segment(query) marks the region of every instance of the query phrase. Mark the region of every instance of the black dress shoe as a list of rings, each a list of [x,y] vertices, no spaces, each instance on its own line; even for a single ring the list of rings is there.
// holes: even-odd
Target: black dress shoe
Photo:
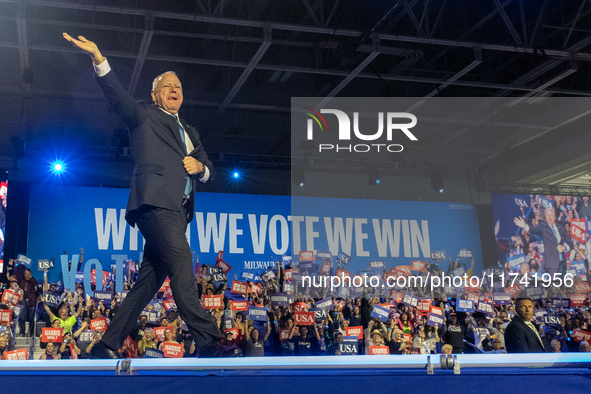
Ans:
[[[229,357],[238,357],[242,356],[242,352],[239,348],[235,347],[231,347],[225,346],[219,343],[219,341],[214,341],[199,349],[198,357],[201,358]]]
[[[90,354],[90,359],[116,359],[120,358],[118,352],[113,350],[109,348],[100,340],[97,344],[92,347]]]

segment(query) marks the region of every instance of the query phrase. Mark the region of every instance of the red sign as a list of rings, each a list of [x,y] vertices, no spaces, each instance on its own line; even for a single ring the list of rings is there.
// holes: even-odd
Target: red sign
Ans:
[[[91,271],[91,284],[96,285],[96,271],[97,270],[93,269]],[[108,279],[109,273],[110,272],[104,271],[103,272],[103,284],[106,284]]]
[[[443,313],[441,308],[433,306],[431,306],[430,311],[430,313],[436,314],[442,316],[443,316]]]
[[[514,286],[510,287],[504,289],[504,292],[509,294],[512,296],[510,297],[515,297],[519,294],[521,293],[521,289],[519,285],[519,284],[516,283]]]
[[[426,267],[426,263],[421,261],[411,261],[411,267],[412,271],[426,272],[425,271]]]
[[[157,291],[160,292],[167,292],[170,288],[170,279],[167,277],[166,279],[159,290]]]
[[[407,344],[408,346],[408,344],[412,344],[412,336],[409,334],[403,334],[404,339]]]
[[[216,261],[224,260],[223,259],[223,253],[224,253],[223,251],[219,251],[217,257],[216,256]]]
[[[586,298],[586,295],[584,294],[573,294],[569,295],[571,308],[572,307],[577,306],[583,306]]]
[[[229,332],[233,333],[234,338],[238,337],[239,333],[239,332],[238,328],[234,327],[235,328],[226,329],[224,330],[224,334],[225,334]]]
[[[168,342],[164,342],[162,345],[162,350],[165,358],[182,358],[183,356],[183,345],[176,343]]]
[[[247,301],[231,301],[231,310],[234,311],[247,311],[249,307],[249,302]]]
[[[95,319],[91,320],[90,329],[92,330],[101,331],[105,331],[107,328],[107,318],[98,318],[100,319]]]
[[[332,264],[330,263],[323,263],[323,265],[321,267],[321,273],[328,274],[330,273],[330,269],[332,268]]]
[[[353,336],[358,337],[359,341],[363,339],[363,327],[361,326],[356,326],[354,327],[348,327],[346,330],[346,336]]]
[[[292,271],[291,269],[289,270],[284,270],[284,278],[287,282],[288,281],[292,280]]]
[[[223,294],[219,294],[221,295],[203,295],[203,300],[202,304],[203,308],[208,309],[213,309],[224,308]]]
[[[292,312],[300,312],[305,311],[306,306],[307,307],[306,303],[300,302],[296,303],[293,303],[290,305]]]
[[[177,309],[176,302],[175,304],[174,300],[163,300],[162,302],[165,309],[168,310],[173,309]]]
[[[474,301],[475,305],[480,299],[480,292],[468,291],[467,296],[467,300],[472,301]]]
[[[295,324],[298,325],[314,325],[315,323],[315,313],[313,312],[296,312],[295,314],[294,312]]]
[[[493,294],[489,293],[485,293],[485,294],[480,296],[480,299],[486,303],[492,303],[493,301]]]
[[[164,341],[165,339],[165,333],[166,329],[169,329],[174,336],[174,330],[172,326],[165,326],[163,327],[154,327],[154,332],[159,341]]]
[[[133,340],[129,335],[123,343],[123,345],[126,349],[128,353],[130,358],[137,358],[138,347],[138,343]]]
[[[383,281],[391,285],[395,284],[398,277],[397,273],[395,272],[384,272],[383,275]],[[355,277],[363,277],[360,275],[355,275]],[[389,283],[388,281],[389,279]]]
[[[313,251],[300,251],[299,254],[299,261],[301,262],[308,261],[312,261],[312,263],[315,259],[314,256]]]
[[[591,339],[591,333],[589,332],[578,329],[573,330],[573,337],[574,341],[579,342],[585,341],[589,342]]]
[[[398,266],[396,267],[398,272],[399,272],[399,276],[410,276],[412,270],[410,265],[405,265],[407,266]]]
[[[389,355],[389,347],[387,346],[370,346],[370,355]]]
[[[248,286],[247,283],[242,282],[235,280],[232,281],[231,292],[233,293],[242,294],[246,294]]]
[[[586,282],[580,282],[575,284],[575,292],[581,294],[586,294],[590,292],[591,292],[591,286]]]
[[[419,312],[419,314],[423,314],[425,315],[429,313],[431,309],[431,300],[429,299],[419,299],[418,302],[417,309]]]
[[[15,291],[8,288],[4,290],[1,300],[5,304],[14,306],[18,305],[20,298],[20,294],[19,294]]]
[[[10,309],[6,310],[0,310],[0,323],[6,323],[11,322],[12,318],[12,310]]]
[[[27,360],[28,358],[28,354],[27,349],[17,349],[19,350],[8,351],[4,353],[4,356],[6,360]]]
[[[392,293],[392,297],[393,297],[396,303],[401,303],[403,298],[403,294],[402,292],[394,291]]]
[[[335,276],[339,277],[341,280],[342,281],[343,281],[345,277],[350,277],[351,275],[351,273],[345,270],[337,270]]]
[[[572,238],[574,238],[578,241],[583,244],[586,242],[585,235],[587,232],[587,224],[585,219],[571,219],[570,224],[571,222],[571,230],[570,234]]]
[[[43,327],[42,330],[41,342],[62,342],[63,338],[62,339],[63,329],[61,328],[53,328]]]
[[[223,270],[224,274],[227,274],[232,268],[231,266],[221,259],[217,261],[216,266],[217,267]]]
[[[288,340],[291,330],[290,328],[281,328],[280,331],[280,340]]]

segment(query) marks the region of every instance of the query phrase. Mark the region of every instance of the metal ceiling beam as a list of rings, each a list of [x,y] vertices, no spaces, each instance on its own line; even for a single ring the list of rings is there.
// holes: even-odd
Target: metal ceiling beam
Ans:
[[[406,12],[409,16],[411,20],[411,21],[415,27],[419,36],[424,36],[420,23],[411,7],[407,0],[403,0],[403,3],[406,10]]]
[[[556,195],[579,196],[591,196],[591,187],[560,185],[521,184],[500,185],[496,184],[485,184],[484,191],[494,193],[524,194],[545,195]]]
[[[17,25],[17,31],[19,54],[20,64],[21,78],[23,78],[22,85],[24,89],[29,90],[30,88],[30,83],[25,83],[24,77],[25,73],[29,73],[29,56],[28,43],[27,32],[26,13],[27,9],[26,2],[19,2],[17,10],[17,15],[16,19]]]
[[[317,26],[322,26],[325,25],[321,23],[318,19],[308,0],[303,0],[303,2],[313,23]]]
[[[523,46],[523,41],[516,30],[512,22],[506,12],[504,8],[500,3],[499,0],[493,0],[494,3],[496,7],[499,11],[499,13],[510,33],[514,40],[518,45]]]
[[[151,42],[152,38],[154,34],[154,19],[152,16],[148,16],[146,22],[147,29],[144,31],[138,52],[132,75],[131,75],[128,87],[128,93],[133,95],[137,86],[143,67]]]
[[[584,7],[588,0],[582,0],[581,5],[573,22],[562,47],[565,48],[572,34],[574,28],[580,17]]]
[[[539,86],[535,89],[525,94],[524,96],[517,99],[510,103],[509,106],[515,105],[539,93],[548,87],[553,85],[563,79],[574,73],[578,70],[577,64],[573,62],[569,62],[569,67],[565,70],[560,72],[555,76]]]
[[[253,56],[247,66],[242,73],[230,91],[221,104],[216,113],[213,119],[214,120],[223,113],[233,99],[246,81],[250,75],[262,58],[270,46],[271,44],[271,30],[266,30],[264,34],[264,41],[260,46],[257,51]]]
[[[123,15],[144,15],[153,14],[155,18],[163,18],[168,19],[249,27],[264,29],[269,28],[275,30],[280,30],[331,35],[349,37],[359,37],[364,33],[356,30],[342,29],[334,29],[314,26],[298,25],[276,22],[256,21],[232,18],[212,17],[201,15],[170,12],[141,10],[134,8],[105,6],[99,5],[89,5],[77,3],[69,3],[46,0],[30,0],[27,4],[32,5],[69,9],[111,13]],[[376,38],[386,41],[402,42],[464,48],[474,48],[480,45],[483,50],[488,50],[512,53],[525,53],[530,54],[534,52],[534,48],[520,46],[467,41],[450,39],[441,39],[422,37],[387,34],[378,34]],[[548,57],[568,58],[571,53],[567,50],[559,49],[545,48],[545,52]],[[591,61],[591,53],[577,53],[576,61]],[[0,0],[0,3],[17,3],[21,0]]]

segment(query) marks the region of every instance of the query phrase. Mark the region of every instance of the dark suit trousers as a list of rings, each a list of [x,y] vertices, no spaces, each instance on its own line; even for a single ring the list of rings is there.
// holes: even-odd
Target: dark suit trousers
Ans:
[[[176,212],[160,208],[143,206],[137,214],[137,225],[145,240],[144,258],[140,268],[137,281],[118,309],[102,340],[109,348],[118,349],[137,324],[137,319],[144,308],[152,299],[168,275],[170,279],[171,288],[180,316],[187,325],[198,349],[221,338],[221,333],[210,314],[206,312],[199,301],[192,264],[192,254],[185,234],[187,226],[187,212],[185,206]]]

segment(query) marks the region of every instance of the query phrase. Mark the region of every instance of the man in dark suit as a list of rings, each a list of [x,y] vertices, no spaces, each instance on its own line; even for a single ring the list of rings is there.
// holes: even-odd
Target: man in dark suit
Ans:
[[[514,223],[519,227],[523,228],[528,232],[542,237],[544,245],[544,268],[545,272],[550,274],[553,279],[555,273],[560,273],[563,277],[566,272],[566,264],[564,252],[569,250],[574,246],[568,243],[570,238],[566,232],[562,224],[556,222],[556,217],[553,209],[549,208],[545,210],[546,222],[542,222],[536,227],[531,227],[521,218],[515,218]]]
[[[504,334],[505,342],[505,347],[508,353],[540,353],[546,351],[541,338],[538,332],[538,328],[531,322],[534,312],[534,306],[531,298],[517,298],[515,306],[516,312],[516,316],[507,327]]]
[[[96,80],[114,109],[129,129],[134,156],[135,165],[126,212],[126,219],[131,226],[137,225],[145,240],[144,254],[137,280],[125,299],[100,342],[91,350],[91,358],[116,358],[116,351],[135,327],[137,318],[168,276],[178,309],[190,332],[201,356],[236,356],[235,350],[220,346],[221,333],[214,320],[201,306],[197,292],[192,264],[192,254],[185,235],[188,224],[194,216],[194,192],[200,184],[214,178],[214,169],[201,144],[197,130],[189,126],[177,116],[183,101],[182,85],[174,73],[167,72],[158,76],[154,81],[151,93],[154,105],[136,102],[126,91],[117,78],[95,44],[81,36],[75,39],[64,33],[64,38],[77,47],[91,56],[96,74]]]

